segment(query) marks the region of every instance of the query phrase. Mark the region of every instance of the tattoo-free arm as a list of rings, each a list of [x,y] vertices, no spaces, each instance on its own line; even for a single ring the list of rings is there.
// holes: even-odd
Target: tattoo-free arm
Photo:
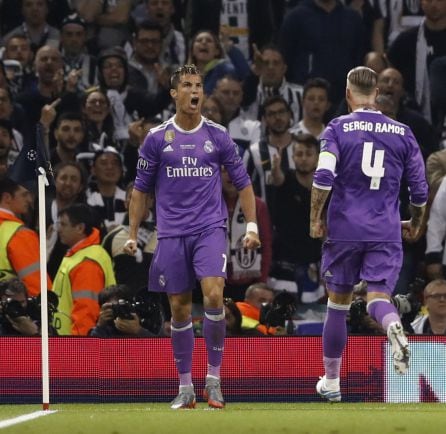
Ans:
[[[130,202],[129,209],[129,238],[125,244],[124,251],[128,254],[132,255],[136,254],[137,246],[137,235],[140,224],[143,218],[147,208],[149,198],[148,194],[137,190],[133,189]]]

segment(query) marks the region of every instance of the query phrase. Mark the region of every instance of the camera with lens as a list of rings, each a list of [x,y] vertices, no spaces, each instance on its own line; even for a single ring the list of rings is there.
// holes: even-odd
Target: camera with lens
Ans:
[[[25,307],[21,302],[10,297],[0,301],[0,321],[6,331],[11,330],[11,325],[9,319],[14,320],[19,317],[28,316],[40,326],[41,324],[41,295],[39,294],[38,296],[27,298]],[[57,311],[58,303],[58,297],[53,291],[48,291],[47,296],[48,318],[48,324],[51,324],[54,315]]]
[[[398,310],[401,317],[401,321],[405,330],[411,331],[411,327],[410,323],[415,319],[422,306],[422,296],[426,283],[424,279],[420,278],[416,278],[412,283],[408,285],[408,294],[398,294],[392,297],[391,301]]]
[[[271,303],[263,303],[260,312],[260,317],[259,322],[268,327],[277,327],[279,326],[284,327],[287,321],[292,325],[292,318],[297,308],[294,296],[285,290],[276,294]]]
[[[370,332],[369,325],[365,320],[368,314],[367,311],[367,302],[362,298],[357,298],[351,302],[349,313],[348,320],[350,331],[352,333],[358,334]]]
[[[164,317],[158,293],[150,293],[146,290],[142,290],[135,296],[131,300],[119,299],[118,302],[112,304],[113,317],[130,320],[134,318],[132,314],[136,314],[139,318],[141,326],[155,335],[159,335],[164,322]]]
[[[403,326],[405,330],[410,331],[411,329],[410,323],[414,320],[422,305],[421,298],[425,285],[424,279],[416,278],[408,287],[408,294],[399,294],[392,296],[390,300],[397,309],[400,315]],[[360,334],[375,333],[377,330],[375,322],[369,316],[367,312],[367,301],[360,297],[358,297],[351,303],[348,320],[350,332]]]

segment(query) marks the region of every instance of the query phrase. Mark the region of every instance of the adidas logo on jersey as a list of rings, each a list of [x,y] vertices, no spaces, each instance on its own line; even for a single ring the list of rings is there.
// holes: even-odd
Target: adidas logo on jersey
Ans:
[[[332,273],[328,270],[324,273],[324,277],[333,277]]]
[[[164,152],[173,152],[173,149],[171,145],[170,144],[164,148],[163,151]]]

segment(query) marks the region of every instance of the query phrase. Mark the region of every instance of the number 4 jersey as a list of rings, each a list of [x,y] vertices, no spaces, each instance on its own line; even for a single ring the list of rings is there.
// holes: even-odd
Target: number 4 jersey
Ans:
[[[425,173],[425,167],[418,143],[409,127],[391,119],[380,112],[363,109],[334,119],[329,123],[321,137],[321,148],[318,167],[315,173],[313,185],[321,189],[332,190],[327,219],[328,227],[328,240],[365,241],[379,241],[390,242],[401,241],[401,230],[399,208],[399,196],[401,180],[405,178],[409,187],[411,204],[418,206],[426,204],[428,191]]]

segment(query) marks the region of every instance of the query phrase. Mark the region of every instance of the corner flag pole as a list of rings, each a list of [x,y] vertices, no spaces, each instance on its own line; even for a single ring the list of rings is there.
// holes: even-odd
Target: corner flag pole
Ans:
[[[42,368],[42,400],[43,410],[49,410],[49,347],[48,324],[47,270],[46,245],[46,216],[45,193],[45,187],[48,183],[45,170],[41,167],[37,168],[39,173],[38,177],[39,231],[40,280],[41,308],[41,346]]]

